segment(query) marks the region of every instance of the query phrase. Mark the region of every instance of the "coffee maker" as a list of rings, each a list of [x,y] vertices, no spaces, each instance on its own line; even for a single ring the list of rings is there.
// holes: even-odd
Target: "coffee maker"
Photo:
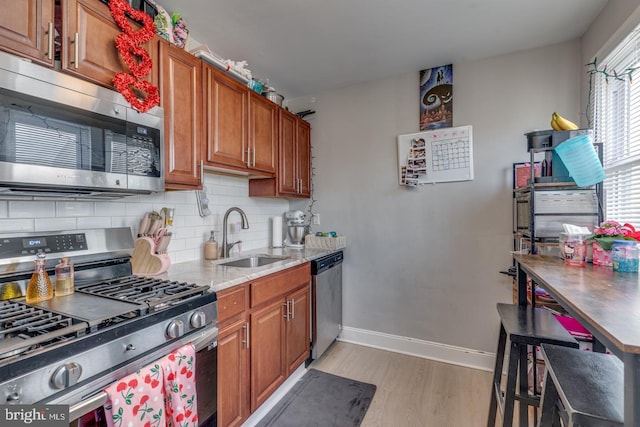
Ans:
[[[289,211],[285,213],[285,218],[287,222],[287,239],[285,242],[285,246],[293,248],[303,248],[304,246],[305,227],[304,223],[305,219],[305,214],[299,210]]]

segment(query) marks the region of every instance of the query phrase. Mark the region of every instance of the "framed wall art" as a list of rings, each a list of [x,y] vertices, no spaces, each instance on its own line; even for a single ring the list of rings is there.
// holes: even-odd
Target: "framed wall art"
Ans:
[[[453,123],[453,80],[452,65],[450,64],[420,71],[420,131],[452,127]]]

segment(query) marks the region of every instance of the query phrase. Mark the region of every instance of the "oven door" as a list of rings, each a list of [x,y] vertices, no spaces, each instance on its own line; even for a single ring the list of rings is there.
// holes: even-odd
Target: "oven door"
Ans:
[[[217,425],[217,381],[218,377],[217,372],[217,327],[214,340],[212,336],[207,342],[204,338],[201,342],[201,345],[196,345],[196,381],[198,417],[198,425],[201,427],[209,427]]]
[[[174,341],[165,348],[152,352],[136,361],[135,365],[131,364],[110,373],[113,382],[168,354],[178,348],[190,342],[194,345],[196,352],[196,379],[199,426],[214,426],[217,414],[217,353],[218,331],[217,322],[210,325],[191,334],[186,338]],[[87,393],[89,397],[76,404],[71,406],[69,412],[70,426],[75,427],[85,425],[94,425],[98,427],[106,426],[102,418],[104,413],[100,410],[107,401],[107,394],[102,390],[106,387],[103,380],[97,380],[103,384],[92,393]]]

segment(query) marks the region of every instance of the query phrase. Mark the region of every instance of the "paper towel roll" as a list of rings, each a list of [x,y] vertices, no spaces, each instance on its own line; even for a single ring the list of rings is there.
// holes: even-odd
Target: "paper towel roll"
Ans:
[[[272,219],[272,232],[271,247],[278,248],[283,246],[283,237],[282,220],[282,216],[273,216]]]

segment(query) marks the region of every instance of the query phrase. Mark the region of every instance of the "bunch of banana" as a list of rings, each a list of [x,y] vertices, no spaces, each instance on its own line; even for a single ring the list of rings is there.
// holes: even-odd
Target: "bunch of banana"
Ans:
[[[555,112],[552,114],[551,127],[557,131],[576,130],[580,128],[574,123],[566,119]]]

